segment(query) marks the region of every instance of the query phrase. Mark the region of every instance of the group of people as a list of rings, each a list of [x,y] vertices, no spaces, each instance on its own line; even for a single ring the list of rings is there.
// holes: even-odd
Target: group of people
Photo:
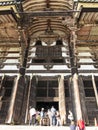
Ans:
[[[34,108],[30,108],[29,113],[29,125],[43,125],[56,126],[60,126],[61,124],[60,115],[59,111],[56,110],[56,107],[55,109],[53,105],[51,108],[47,110],[47,111],[46,113],[43,107],[41,110],[42,111],[36,111],[36,109]]]
[[[40,126],[44,125],[55,126],[59,126],[63,125],[61,123],[61,119],[59,111],[57,111],[54,107],[53,105],[51,108],[46,111],[48,112],[45,112],[44,108],[41,108],[41,111],[36,111],[36,109],[34,108],[30,108],[29,113],[29,125],[42,125]],[[71,111],[69,110],[68,118],[70,121],[70,130],[85,130],[85,122],[81,119],[80,119],[75,123],[73,115]]]

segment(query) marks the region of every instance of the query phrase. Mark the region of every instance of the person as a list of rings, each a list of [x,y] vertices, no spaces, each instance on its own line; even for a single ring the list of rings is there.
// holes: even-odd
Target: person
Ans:
[[[85,124],[84,120],[80,118],[77,122],[77,126],[79,127],[79,130],[85,130]]]
[[[61,126],[61,121],[60,112],[58,110],[56,113],[56,126]]]
[[[40,117],[40,125],[43,125],[43,120],[45,116],[44,108],[41,108]]]
[[[36,113],[36,125],[40,125],[40,118],[41,120],[40,116],[40,112],[38,110]]]
[[[76,130],[76,126],[74,121],[72,119],[70,126],[70,130]]]
[[[49,126],[53,125],[52,124],[52,118],[51,113],[51,109],[48,109],[47,113],[49,120]]]
[[[94,122],[95,126],[98,126],[97,120],[98,119],[94,118]]]
[[[51,112],[52,124],[51,125],[55,126],[56,124],[56,108],[55,110],[54,106],[51,107]]]
[[[33,125],[31,124],[35,125],[36,123],[36,109],[32,107],[30,107],[29,114],[30,115],[29,118],[30,116],[29,125]]]
[[[69,110],[68,118],[70,121],[74,120],[73,113]]]

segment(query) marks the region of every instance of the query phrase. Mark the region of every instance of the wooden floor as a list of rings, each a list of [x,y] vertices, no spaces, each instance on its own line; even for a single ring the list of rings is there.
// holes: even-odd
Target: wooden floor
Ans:
[[[69,127],[70,126],[59,126],[61,127],[55,126],[35,126],[21,125],[0,125],[0,130],[70,130]],[[86,130],[98,130],[98,127],[90,126],[92,127],[86,127]]]

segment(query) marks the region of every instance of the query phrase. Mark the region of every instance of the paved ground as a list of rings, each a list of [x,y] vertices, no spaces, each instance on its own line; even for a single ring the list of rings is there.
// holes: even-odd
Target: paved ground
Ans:
[[[21,125],[0,125],[0,130],[70,130],[69,127],[70,126],[59,126],[61,127],[55,126],[35,126]],[[98,130],[98,127],[92,127],[94,126],[90,127],[86,127],[86,130]]]

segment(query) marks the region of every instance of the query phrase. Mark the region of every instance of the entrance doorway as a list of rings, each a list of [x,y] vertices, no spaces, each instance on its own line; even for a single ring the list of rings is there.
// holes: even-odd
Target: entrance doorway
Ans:
[[[42,108],[46,109],[44,110],[46,111],[52,107],[53,105],[56,109],[57,111],[59,108],[58,102],[37,102],[36,104],[36,108],[39,112],[41,109]]]

